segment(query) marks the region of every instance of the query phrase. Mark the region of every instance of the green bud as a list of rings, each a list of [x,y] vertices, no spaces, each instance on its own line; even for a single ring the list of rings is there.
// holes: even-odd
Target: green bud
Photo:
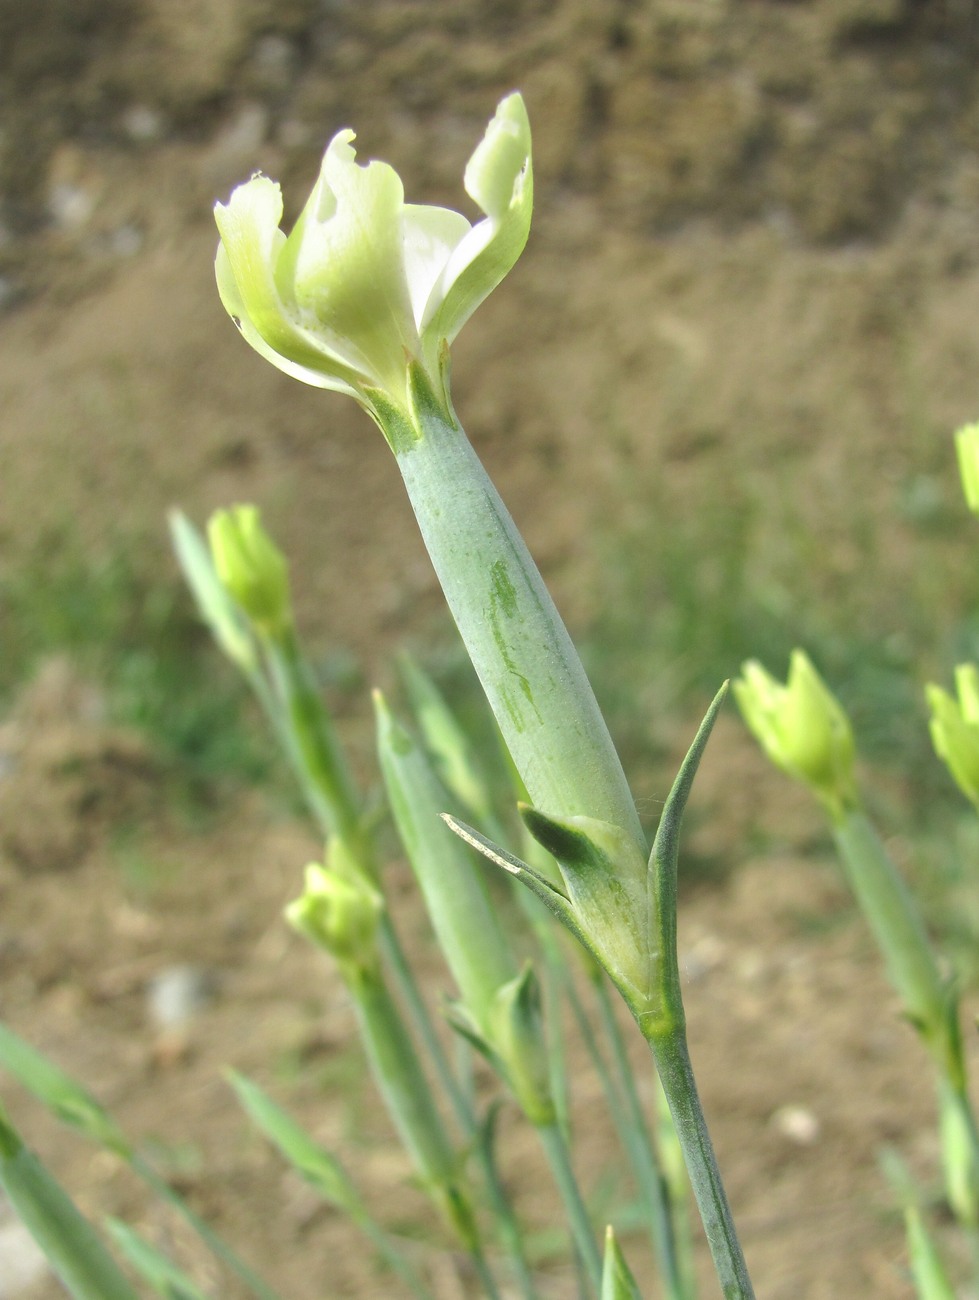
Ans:
[[[743,676],[733,683],[734,694],[745,721],[773,764],[810,787],[836,821],[858,804],[854,774],[855,744],[848,718],[803,651],[797,649],[792,652],[787,683],[783,685],[755,660],[743,664]]]
[[[955,434],[956,450],[964,493],[968,507],[974,513],[979,514],[979,423],[973,423],[962,427]]]
[[[489,1012],[489,1026],[493,1049],[505,1067],[508,1082],[518,1102],[532,1124],[539,1126],[553,1125],[556,1119],[550,1084],[549,1062],[541,1006],[540,987],[529,962],[520,975],[498,989]]]
[[[180,511],[172,511],[169,519],[173,544],[178,561],[201,615],[222,651],[247,676],[252,677],[258,669],[257,649],[253,634],[242,613],[218,577],[211,552],[200,533]]]
[[[487,889],[484,872],[457,838],[447,832],[439,817],[448,798],[425,753],[392,714],[380,692],[373,693],[377,720],[378,752],[388,798],[401,841],[423,895],[440,948],[468,1012],[482,1035],[486,1034],[487,1011],[499,987],[511,980],[517,967],[512,958],[498,911]]]
[[[955,670],[957,700],[936,684],[926,685],[926,695],[931,712],[930,729],[933,745],[938,756],[946,765],[961,790],[972,803],[979,807],[979,671],[974,664],[961,664]]]
[[[377,930],[383,907],[381,895],[351,861],[341,841],[333,840],[328,848],[328,860],[326,866],[314,862],[306,867],[303,894],[286,907],[285,916],[291,926],[334,957],[348,981],[375,969],[377,964]]]
[[[221,510],[212,515],[208,525],[208,535],[216,572],[223,586],[259,629],[274,636],[290,623],[290,604],[287,565],[285,559],[261,525],[258,509],[251,505],[239,505],[229,511]]]
[[[215,264],[220,298],[247,342],[279,368],[306,383],[351,394],[371,410],[370,391],[379,390],[399,407],[406,406],[407,361],[419,362],[437,387],[444,381],[444,348],[515,263],[528,237],[532,206],[530,128],[521,95],[513,93],[502,101],[465,170],[465,189],[485,215],[474,227],[458,211],[405,203],[402,181],[386,163],[357,164],[352,129],[341,130],[329,143],[310,198],[288,238],[279,228],[284,206],[278,184],[257,174],[214,210],[221,239]]]

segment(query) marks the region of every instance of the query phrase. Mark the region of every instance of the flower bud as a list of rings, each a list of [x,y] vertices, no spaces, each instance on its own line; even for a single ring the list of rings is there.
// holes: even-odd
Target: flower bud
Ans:
[[[201,615],[222,651],[246,676],[253,677],[258,667],[258,657],[253,632],[243,614],[216,573],[212,554],[200,533],[180,511],[172,511],[170,517],[171,534],[177,559]]]
[[[532,1124],[542,1127],[553,1124],[556,1118],[550,1085],[549,1066],[542,1015],[539,985],[529,962],[521,974],[498,989],[489,1013],[491,1045],[505,1067],[507,1079],[518,1102]]]
[[[963,426],[955,434],[956,450],[964,493],[968,507],[974,513],[979,514],[979,423],[974,423]]]
[[[926,695],[931,712],[930,729],[933,745],[938,756],[945,763],[954,779],[969,800],[979,808],[979,671],[974,664],[961,664],[954,670],[958,700],[935,684],[926,685]]]
[[[239,505],[230,510],[217,511],[208,522],[208,536],[217,575],[225,588],[258,628],[274,636],[290,622],[290,604],[287,565],[284,557],[261,525],[258,509],[251,505]]]
[[[340,841],[335,840],[329,845],[327,865],[313,863],[306,867],[303,894],[286,907],[285,916],[290,925],[333,956],[348,982],[363,973],[373,971],[377,963],[377,928],[383,908],[383,900],[377,891],[349,859]]]
[[[792,651],[787,684],[779,683],[757,660],[744,663],[742,677],[733,683],[734,694],[745,721],[774,765],[809,786],[836,820],[857,804],[854,770],[855,746],[849,719],[802,649]]]

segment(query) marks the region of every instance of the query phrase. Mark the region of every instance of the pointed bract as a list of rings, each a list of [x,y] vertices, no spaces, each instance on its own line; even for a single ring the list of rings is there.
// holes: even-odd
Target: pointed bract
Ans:
[[[604,1260],[602,1277],[601,1300],[643,1300],[634,1277],[619,1246],[611,1225],[606,1230]]]
[[[588,945],[632,1007],[644,1003],[655,977],[654,927],[650,923],[647,892],[648,867],[630,835],[614,825],[587,817],[554,818],[526,805],[520,805],[521,816],[530,833],[557,860],[574,912],[588,937]]]
[[[540,987],[529,962],[520,975],[501,987],[496,994],[489,1016],[492,1048],[504,1066],[508,1082],[530,1122],[539,1126],[555,1124],[556,1114],[550,1085],[549,1062],[541,1006]]]

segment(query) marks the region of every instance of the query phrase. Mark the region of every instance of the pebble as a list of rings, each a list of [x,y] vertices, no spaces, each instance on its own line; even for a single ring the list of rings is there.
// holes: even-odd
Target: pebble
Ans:
[[[128,223],[118,227],[110,233],[107,239],[107,248],[111,255],[122,258],[128,258],[134,256],[141,251],[144,243],[144,234],[135,224]]]
[[[71,231],[80,229],[86,225],[94,212],[95,198],[91,191],[80,185],[68,183],[59,183],[52,186],[48,198],[48,213],[58,227]]]
[[[216,981],[212,972],[191,964],[183,964],[166,968],[154,976],[147,991],[147,1000],[149,1013],[155,1025],[162,1030],[171,1030],[184,1026],[204,1009],[215,997]]]
[[[167,125],[163,114],[148,105],[133,104],[123,112],[120,125],[125,135],[134,143],[147,144],[160,141],[166,133]]]
[[[800,1146],[812,1146],[818,1139],[821,1132],[821,1125],[816,1115],[807,1107],[789,1104],[780,1108],[772,1115],[771,1122],[778,1133],[793,1143]]]

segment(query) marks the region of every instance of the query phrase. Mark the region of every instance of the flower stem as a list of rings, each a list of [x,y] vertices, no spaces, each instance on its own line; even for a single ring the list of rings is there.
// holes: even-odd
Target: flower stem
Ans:
[[[389,1115],[425,1186],[469,1255],[490,1296],[497,1295],[483,1257],[478,1228],[466,1188],[460,1183],[458,1158],[450,1143],[423,1070],[398,1009],[380,972],[365,969],[348,981],[371,1070]]]
[[[857,808],[834,820],[833,831],[846,878],[877,943],[891,981],[903,1001],[905,1013],[934,1060],[938,1074],[940,1119],[946,1192],[953,1211],[965,1229],[975,1235],[979,1218],[979,1129],[968,1091],[966,1056],[963,1049],[957,989],[943,977],[916,902],[867,816]]]
[[[663,1277],[667,1300],[685,1300],[690,1295],[679,1257],[674,1209],[667,1181],[660,1169],[656,1149],[647,1124],[619,1024],[609,994],[609,985],[603,974],[596,973],[594,984],[603,1026],[610,1044],[625,1103],[621,1120],[625,1137],[625,1146],[650,1214],[650,1230],[658,1266]]]
[[[695,1082],[683,1024],[677,1027],[657,1028],[647,1035],[670,1108],[725,1300],[753,1300],[754,1293],[721,1179]]]
[[[571,1162],[568,1147],[559,1125],[555,1123],[536,1127],[557,1186],[563,1202],[574,1242],[593,1290],[597,1293],[601,1288],[602,1260]]]

